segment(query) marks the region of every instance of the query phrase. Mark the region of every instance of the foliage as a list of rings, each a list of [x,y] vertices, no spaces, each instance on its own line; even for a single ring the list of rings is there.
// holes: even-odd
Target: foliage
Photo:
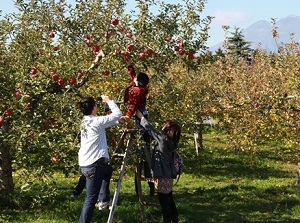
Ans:
[[[166,4],[160,1],[144,0],[136,1],[136,7],[129,12],[125,10],[127,1],[112,0],[108,1],[96,0],[90,1],[78,0],[75,5],[70,5],[64,0],[36,1],[18,0],[15,4],[19,12],[5,15],[1,21],[0,42],[1,58],[0,79],[0,92],[1,96],[0,115],[1,120],[0,125],[9,124],[9,132],[0,135],[0,142],[9,142],[12,149],[14,169],[20,169],[25,168],[27,173],[33,173],[47,174],[58,169],[62,170],[66,175],[77,169],[77,137],[81,116],[76,105],[82,95],[90,95],[97,98],[102,94],[108,94],[112,99],[121,101],[123,97],[123,92],[129,81],[129,76],[127,72],[127,65],[132,62],[138,71],[148,72],[154,85],[164,80],[168,67],[177,62],[186,67],[185,71],[196,68],[195,53],[205,50],[205,43],[208,37],[207,31],[211,18],[200,18],[200,14],[203,10],[205,1],[185,1],[181,4]],[[158,101],[154,99],[153,104],[149,103],[154,111],[160,111],[164,101]],[[158,6],[158,10],[155,14],[152,9]]]

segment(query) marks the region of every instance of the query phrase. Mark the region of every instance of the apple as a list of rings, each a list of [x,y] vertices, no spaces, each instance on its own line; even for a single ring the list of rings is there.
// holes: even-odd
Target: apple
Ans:
[[[126,129],[133,129],[133,126],[131,124],[127,124],[126,127]]]
[[[107,32],[106,31],[105,38],[109,39],[111,35],[111,33]]]
[[[3,117],[0,117],[0,125],[3,125],[5,120],[4,119]]]
[[[37,69],[33,68],[32,68],[30,72],[31,75],[33,75],[37,74]]]
[[[89,40],[91,40],[92,36],[93,35],[89,34],[87,36],[86,34],[86,39]]]
[[[129,33],[126,33],[126,37],[131,38],[132,38],[133,34],[131,32],[127,32]]]
[[[11,116],[12,115],[12,111],[9,109],[8,109],[4,111],[4,115],[7,116]]]
[[[104,73],[105,76],[109,76],[109,71],[107,70],[105,70]]]
[[[44,125],[47,129],[51,123],[50,121],[46,120],[44,121]]]
[[[85,41],[85,43],[87,47],[91,47],[92,44],[91,39],[90,41],[89,39]]]
[[[175,47],[174,45],[174,50],[177,51],[181,50],[180,49],[180,48],[177,44]]]
[[[84,76],[84,73],[80,71],[79,71],[77,75],[78,75],[79,79],[80,78]]]
[[[70,78],[69,81],[70,84],[75,84],[76,82],[76,78]]]
[[[53,73],[52,76],[52,80],[56,82],[59,80],[59,75],[57,73]]]
[[[58,85],[63,86],[65,84],[65,80],[63,78],[59,78],[57,82],[58,82]]]
[[[259,108],[259,104],[257,103],[258,102],[254,103],[253,107],[254,105],[254,108],[258,109],[256,108]]]
[[[141,59],[145,59],[146,58],[146,54],[144,52],[140,52],[142,53],[139,53],[139,58]]]
[[[132,51],[134,49],[134,45],[133,44],[129,44],[127,48],[128,51]]]
[[[170,36],[168,36],[164,39],[167,41],[171,41],[172,39],[172,37]]]
[[[184,51],[181,49],[179,49],[178,54],[180,55],[184,55]]]
[[[117,26],[119,24],[119,20],[117,18],[113,18],[115,19],[112,19],[111,23],[115,26]]]
[[[57,164],[59,161],[59,159],[57,155],[53,155],[51,158],[52,163]]]
[[[193,60],[195,58],[193,54],[188,54],[188,58],[189,60]]]
[[[59,49],[59,47],[60,46],[57,45],[53,46],[53,50],[56,51],[60,50]]]
[[[98,53],[100,51],[100,47],[98,45],[94,45],[96,46],[93,46],[92,50],[94,51],[92,52]]]
[[[148,56],[151,56],[153,52],[152,51],[151,49],[148,49],[145,51]]]
[[[21,96],[21,92],[20,91],[16,91],[15,94],[16,97],[20,97]]]
[[[50,32],[49,35],[50,38],[54,38],[55,37],[55,33],[54,32]]]

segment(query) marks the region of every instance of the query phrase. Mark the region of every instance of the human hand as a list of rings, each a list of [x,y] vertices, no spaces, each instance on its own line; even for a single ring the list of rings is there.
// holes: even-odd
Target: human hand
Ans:
[[[120,123],[124,123],[128,121],[129,119],[129,117],[127,116],[121,116],[119,120]]]
[[[109,96],[101,95],[102,100],[104,103],[108,103],[110,100]]]

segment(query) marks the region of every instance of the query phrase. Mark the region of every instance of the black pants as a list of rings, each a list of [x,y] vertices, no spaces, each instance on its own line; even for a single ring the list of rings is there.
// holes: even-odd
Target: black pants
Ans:
[[[161,193],[157,192],[158,197],[161,208],[162,213],[163,217],[163,222],[166,223],[178,223],[178,213],[176,205],[173,198],[172,191],[170,193],[166,194]]]

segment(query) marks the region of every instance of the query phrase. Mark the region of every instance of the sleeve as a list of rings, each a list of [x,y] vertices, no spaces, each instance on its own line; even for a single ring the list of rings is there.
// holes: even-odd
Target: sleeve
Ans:
[[[132,91],[129,97],[130,97],[128,101],[129,101],[129,105],[128,109],[126,113],[126,117],[127,115],[130,119],[133,116],[136,110],[137,109],[140,102],[141,93],[139,88],[138,87],[134,87],[132,90]]]
[[[118,121],[122,114],[121,111],[115,102],[116,101],[111,100],[107,103],[110,109],[111,109],[111,113],[109,115],[103,116],[99,116],[100,122],[101,125],[105,128],[107,128],[118,124],[119,123]]]
[[[160,132],[156,129],[154,127],[147,119],[143,117],[140,122],[140,125],[144,127],[149,134],[154,138],[154,140],[158,142],[158,144],[163,144],[163,140],[164,140],[162,133]]]
[[[131,82],[134,81],[135,76],[136,78],[136,73],[134,68],[133,65],[129,64],[131,65],[128,65],[127,70],[128,68],[128,73],[130,74]]]

